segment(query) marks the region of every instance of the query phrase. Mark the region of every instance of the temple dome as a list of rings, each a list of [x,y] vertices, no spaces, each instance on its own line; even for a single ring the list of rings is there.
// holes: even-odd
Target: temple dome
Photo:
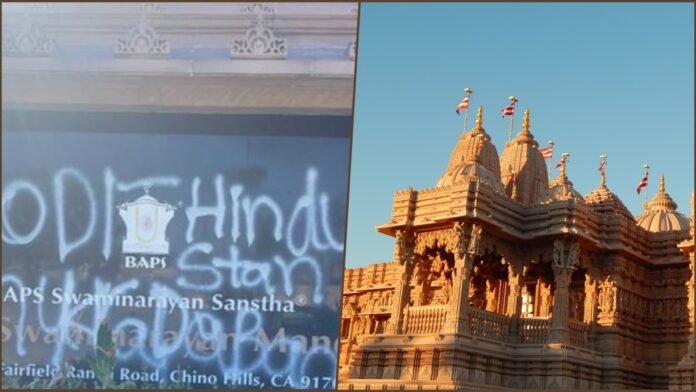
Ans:
[[[537,199],[537,203],[546,204],[558,201],[564,201],[572,199],[584,204],[585,201],[581,194],[574,189],[572,183],[566,175],[566,157],[562,158],[562,163],[561,170],[558,177],[549,183],[549,188]]]
[[[610,214],[622,216],[634,221],[633,216],[618,196],[608,189],[605,184],[605,178],[602,176],[602,182],[598,188],[588,193],[584,198],[586,204],[592,208],[596,212],[603,214]]]
[[[505,193],[504,187],[497,176],[479,162],[475,161],[471,161],[457,167],[449,171],[438,180],[437,187],[448,186],[468,181],[472,179],[477,179],[482,183],[488,186],[496,192],[503,194]]]
[[[646,230],[653,232],[680,231],[689,229],[690,223],[688,218],[676,211],[677,205],[665,191],[665,187],[664,176],[661,176],[659,188],[658,192],[649,204],[647,204],[645,211],[640,214],[636,219],[637,224]]]
[[[478,153],[481,164],[500,179],[500,166],[498,154],[495,146],[491,143],[491,139],[482,126],[482,119],[483,109],[479,106],[475,126],[470,132],[466,132],[461,135],[458,142],[453,151],[448,164],[446,172],[447,173],[464,164],[475,159]],[[482,138],[483,145],[479,154],[478,150],[478,138]]]
[[[516,138],[507,143],[500,159],[501,179],[508,195],[525,204],[532,204],[548,189],[548,174],[545,161],[542,155],[537,149],[538,145],[529,129],[529,111],[525,110],[522,129]],[[514,184],[512,182],[513,174],[515,179]]]
[[[490,142],[490,138],[482,126],[482,119],[483,109],[479,106],[475,127],[469,132],[462,135],[450,159],[446,172],[438,181],[436,187],[448,186],[467,182],[473,179],[477,180],[493,189],[493,190],[502,194],[506,193],[500,180],[500,170],[496,148]]]

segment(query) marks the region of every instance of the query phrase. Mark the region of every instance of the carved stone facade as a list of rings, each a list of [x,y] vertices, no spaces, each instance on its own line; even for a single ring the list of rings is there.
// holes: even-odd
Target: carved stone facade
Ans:
[[[528,112],[519,135],[507,144],[500,158],[484,128],[481,109],[475,128],[461,135],[446,170],[435,188],[396,192],[390,222],[377,228],[381,233],[396,237],[394,260],[346,271],[344,280],[342,338],[340,345],[339,388],[346,389],[568,388],[601,389],[687,388],[693,384],[693,348],[686,352],[693,327],[693,221],[679,214],[662,184],[654,200],[636,220],[602,178],[599,188],[584,197],[574,189],[564,166],[557,178],[551,182],[531,131]],[[510,173],[518,173],[514,191],[509,187]]]

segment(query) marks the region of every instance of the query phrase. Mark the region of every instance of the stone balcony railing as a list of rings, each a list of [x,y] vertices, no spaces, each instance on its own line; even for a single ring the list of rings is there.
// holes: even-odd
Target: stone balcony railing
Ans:
[[[450,310],[449,305],[433,305],[429,306],[417,306],[409,307],[406,311],[404,322],[405,327],[404,329],[406,334],[420,334],[439,333],[444,325],[447,315]]]
[[[509,333],[510,321],[509,317],[504,315],[483,310],[472,308],[470,311],[470,328],[472,336],[478,336],[496,340],[504,340]]]
[[[540,318],[535,317],[531,318],[520,318],[518,330],[521,338],[520,340],[522,343],[533,344],[542,344],[546,342],[551,324],[550,318]]]
[[[588,343],[589,331],[588,325],[584,323],[572,320],[570,320],[568,325],[570,334],[570,343],[575,346],[582,347],[587,347]]]
[[[412,306],[405,310],[404,327],[404,333],[408,335],[441,333],[448,315],[452,309],[447,305]],[[469,308],[469,325],[472,336],[480,337],[500,341],[507,341],[514,333],[514,329],[511,330],[511,318],[505,315],[474,308]],[[518,319],[517,330],[518,339],[512,339],[524,344],[545,344],[548,338],[551,322],[551,317],[530,317]],[[570,333],[570,344],[579,347],[588,347],[590,330],[587,324],[577,321],[569,320],[568,328]]]

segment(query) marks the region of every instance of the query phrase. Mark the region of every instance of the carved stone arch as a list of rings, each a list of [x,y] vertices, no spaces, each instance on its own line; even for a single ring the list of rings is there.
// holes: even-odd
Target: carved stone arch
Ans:
[[[413,286],[411,300],[415,306],[448,303],[453,289],[453,283],[455,264],[455,257],[452,251],[449,229],[416,233],[413,260],[413,271],[411,282]]]
[[[423,255],[430,249],[437,248],[441,248],[450,253],[454,254],[456,251],[456,245],[453,240],[453,229],[443,229],[431,231],[415,233],[414,253],[417,255]]]

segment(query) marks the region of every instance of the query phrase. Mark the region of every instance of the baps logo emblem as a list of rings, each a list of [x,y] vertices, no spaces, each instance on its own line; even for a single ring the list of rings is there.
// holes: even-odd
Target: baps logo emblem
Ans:
[[[169,253],[169,244],[166,237],[166,228],[173,217],[176,208],[171,205],[160,202],[150,194],[150,187],[145,185],[145,194],[134,201],[129,203],[124,203],[118,206],[119,214],[126,226],[126,237],[122,243],[122,251],[126,268],[162,269],[166,267],[166,257]]]

